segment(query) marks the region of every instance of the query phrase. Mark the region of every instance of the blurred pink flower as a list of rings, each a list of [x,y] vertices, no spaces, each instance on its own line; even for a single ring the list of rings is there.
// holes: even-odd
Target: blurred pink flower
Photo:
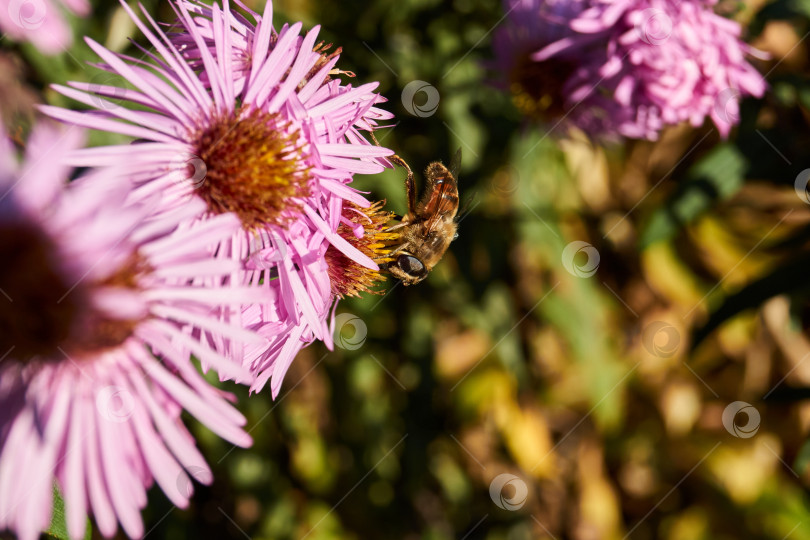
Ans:
[[[232,235],[240,226],[234,214],[217,215],[195,230],[178,226],[204,203],[196,199],[177,210],[159,211],[155,197],[148,204],[130,203],[126,182],[110,182],[105,169],[66,185],[69,171],[62,158],[83,139],[75,127],[63,132],[39,125],[29,137],[24,164],[18,165],[13,147],[5,136],[0,137],[0,328],[0,498],[0,529],[11,529],[23,540],[35,539],[50,525],[54,480],[64,495],[68,530],[73,538],[83,538],[87,512],[93,514],[99,531],[108,538],[116,534],[117,520],[131,538],[144,535],[139,510],[146,505],[146,490],[155,480],[175,505],[185,507],[193,490],[190,477],[209,484],[212,474],[179,417],[184,410],[220,436],[237,445],[250,446],[251,438],[240,428],[246,421],[228,402],[231,396],[207,384],[191,361],[191,353],[236,379],[245,380],[250,374],[193,337],[203,328],[209,335],[255,344],[263,339],[241,327],[222,323],[217,315],[222,305],[247,301],[256,292],[236,286],[211,287],[193,283],[203,278],[220,278],[238,270],[234,262],[212,258],[210,246]]]
[[[517,105],[525,114],[568,126],[576,126],[593,135],[654,139],[665,126],[687,121],[697,128],[710,116],[724,138],[739,120],[739,99],[746,96],[762,97],[767,86],[761,74],[746,61],[746,55],[764,56],[740,40],[741,26],[713,12],[717,0],[685,0],[678,2],[662,0],[582,0],[576,1],[506,0],[507,21],[493,39],[497,66],[504,71]]]
[[[65,8],[76,15],[85,16],[90,12],[90,3],[86,0],[59,0],[56,4],[50,0],[0,0],[0,31],[16,40],[26,40],[31,42],[42,52],[46,54],[53,54],[58,53],[72,43],[71,29],[62,12]]]
[[[323,254],[330,244],[361,265],[377,270],[377,264],[337,233],[345,200],[367,208],[371,203],[349,185],[355,174],[381,173],[392,151],[369,143],[361,134],[393,116],[375,106],[386,100],[374,92],[377,82],[353,87],[333,78],[338,55],[317,42],[318,27],[301,36],[302,23],[272,28],[272,2],[267,2],[263,16],[250,12],[247,17],[215,4],[211,6],[195,2],[173,1],[178,17],[168,34],[144,12],[148,26],[122,4],[155,49],[150,65],[109,51],[90,39],[87,43],[106,62],[100,68],[122,75],[135,89],[72,83],[72,88],[55,86],[59,92],[99,110],[80,112],[45,106],[43,111],[65,122],[137,137],[137,144],[81,150],[71,158],[74,165],[99,166],[126,160],[139,193],[162,193],[166,200],[182,203],[190,193],[207,205],[197,217],[201,222],[229,211],[238,215],[243,228],[218,246],[218,256],[242,263],[243,271],[230,277],[236,282],[260,286],[272,299],[267,303],[246,304],[240,312],[225,313],[222,318],[249,326],[270,340],[270,348],[244,348],[239,344],[211,341],[212,345],[249,368],[256,378],[250,389],[259,391],[270,378],[274,398],[296,352],[317,338],[332,347],[331,330],[336,296],[330,292],[328,266]],[[130,104],[146,110],[132,110]]]

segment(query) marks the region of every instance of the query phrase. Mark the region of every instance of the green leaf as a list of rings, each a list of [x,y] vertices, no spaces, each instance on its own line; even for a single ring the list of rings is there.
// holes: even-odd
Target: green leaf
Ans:
[[[60,492],[56,484],[54,484],[53,491],[54,496],[52,517],[50,527],[45,533],[48,537],[63,540],[71,540],[67,527],[65,509],[65,504]],[[84,539],[87,540],[92,540],[92,527],[88,518],[87,522]]]
[[[746,159],[736,147],[728,143],[717,146],[689,170],[684,181],[666,203],[653,213],[641,236],[641,249],[645,248],[656,242],[674,237],[683,225],[693,222],[717,201],[727,199],[736,193],[742,187],[744,174],[748,166]]]
[[[794,461],[793,469],[798,472],[801,476],[810,464],[810,439],[807,439],[802,445]]]
[[[794,0],[790,5],[796,12],[801,14],[805,16],[810,16],[810,0]]]

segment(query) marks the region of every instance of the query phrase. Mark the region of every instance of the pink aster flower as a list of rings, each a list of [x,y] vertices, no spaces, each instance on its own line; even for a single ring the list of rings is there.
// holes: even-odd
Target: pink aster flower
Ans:
[[[393,151],[370,144],[362,134],[392,116],[376,107],[385,100],[374,92],[377,82],[354,87],[335,78],[339,55],[317,42],[318,26],[301,36],[301,22],[276,29],[272,26],[272,2],[267,3],[263,14],[239,14],[229,8],[195,2],[172,1],[177,17],[168,34],[144,12],[148,25],[121,3],[154,48],[148,63],[111,52],[90,39],[87,44],[105,61],[99,68],[122,75],[135,90],[76,83],[55,89],[98,110],[82,113],[46,106],[42,110],[65,122],[137,137],[138,144],[89,149],[75,153],[70,160],[74,165],[99,166],[126,160],[139,193],[162,193],[166,201],[180,203],[190,194],[204,203],[204,209],[194,219],[200,223],[229,211],[238,215],[242,228],[218,246],[218,257],[239,262],[243,270],[229,279],[262,288],[271,300],[246,304],[239,310],[223,314],[223,320],[244,324],[267,338],[271,347],[249,347],[209,339],[212,346],[242,363],[256,376],[251,390],[260,390],[270,379],[273,396],[277,395],[289,364],[300,349],[317,338],[331,347],[331,327],[338,291],[330,281],[326,251],[330,245],[361,266],[377,271],[378,264],[338,233],[346,200],[366,209],[371,203],[349,185],[355,174],[381,173]]]
[[[175,505],[185,508],[192,491],[191,478],[210,484],[212,474],[179,417],[184,409],[218,435],[239,446],[250,446],[251,439],[241,428],[245,420],[227,401],[233,398],[206,383],[191,361],[191,353],[236,379],[245,380],[251,375],[194,337],[202,330],[223,340],[239,340],[253,345],[262,338],[236,325],[224,324],[219,317],[223,305],[243,303],[256,292],[235,286],[205,286],[194,283],[209,278],[218,283],[239,268],[233,261],[214,259],[209,247],[233,235],[240,225],[234,214],[216,215],[197,228],[179,227],[205,203],[197,199],[170,211],[132,202],[125,182],[109,182],[110,171],[100,171],[66,185],[69,170],[63,164],[64,155],[79,144],[81,137],[76,127],[61,133],[40,125],[28,139],[25,163],[18,165],[11,143],[5,136],[0,137],[0,323],[0,495],[0,529],[11,529],[23,540],[34,539],[50,525],[54,481],[64,495],[68,530],[73,538],[83,538],[87,514],[91,512],[102,535],[114,536],[119,521],[127,535],[138,538],[144,533],[139,511],[146,503],[146,489],[155,481]]]
[[[86,0],[61,0],[57,4],[50,0],[0,0],[0,31],[16,40],[26,40],[31,42],[42,52],[48,54],[55,54],[70,45],[72,41],[72,36],[70,27],[61,10],[66,9],[77,15],[86,16],[90,10],[90,3]]]
[[[724,138],[739,120],[738,100],[745,96],[762,97],[766,88],[764,78],[746,61],[746,55],[763,55],[740,40],[740,24],[713,13],[716,0],[685,0],[678,2],[662,0],[581,0],[570,2],[555,0],[507,0],[508,22],[498,31],[494,42],[497,64],[503,67],[517,105],[526,114],[569,126],[576,126],[594,135],[655,139],[665,126],[686,122],[698,127],[710,116]]]

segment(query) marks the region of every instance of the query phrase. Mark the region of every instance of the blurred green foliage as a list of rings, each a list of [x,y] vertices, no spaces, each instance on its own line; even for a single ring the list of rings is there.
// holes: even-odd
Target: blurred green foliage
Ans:
[[[340,2],[284,0],[275,4],[277,23],[302,19],[307,28],[322,24],[321,38],[343,48],[339,68],[357,73],[356,84],[377,80],[396,119],[378,137],[418,170],[462,147],[460,236],[427,281],[413,288],[387,283],[382,295],[341,302],[338,312],[355,314],[361,323],[339,329],[347,340],[361,338],[358,349],[311,346],[296,358],[277,400],[225,385],[239,397],[255,445],[237,450],[191,422],[192,428],[214,471],[214,485],[198,486],[190,509],[175,509],[158,490],[152,490],[145,516],[149,538],[378,539],[522,539],[537,538],[810,539],[808,405],[810,378],[806,268],[810,227],[810,207],[793,189],[797,174],[810,167],[808,44],[810,2],[747,2],[735,15],[750,26],[750,39],[773,56],[759,65],[772,87],[765,99],[743,103],[741,125],[725,143],[710,126],[672,128],[656,142],[633,142],[603,147],[583,137],[525,123],[486,70],[492,30],[503,18],[499,3],[481,0]],[[26,45],[2,43],[3,60],[19,67],[22,88],[37,101],[68,104],[46,85],[98,76],[84,64],[95,59],[79,39],[66,54],[46,59]],[[123,51],[127,34],[140,39],[114,3],[95,2],[93,17],[73,20],[75,31]],[[405,212],[404,172],[400,168],[374,177],[357,177],[355,185],[399,213]],[[434,115],[417,117],[400,100],[404,86],[418,79],[437,88],[441,101]],[[753,437],[735,437],[721,419],[725,407],[736,400],[751,403],[762,417]],[[491,481],[506,472],[529,490],[524,505],[511,511],[490,494]],[[3,117],[13,125],[30,122],[32,111],[21,97]],[[598,253],[598,269],[588,277],[589,251],[581,250],[565,261],[567,245],[584,241]],[[152,0],[143,3],[160,20],[172,20],[168,5]],[[499,493],[508,500],[518,492],[513,483]],[[109,135],[93,134],[90,143],[110,142]]]

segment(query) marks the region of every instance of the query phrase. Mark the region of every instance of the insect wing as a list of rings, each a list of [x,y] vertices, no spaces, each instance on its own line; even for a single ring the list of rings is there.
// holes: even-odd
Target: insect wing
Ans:
[[[426,213],[429,217],[426,221],[427,232],[431,232],[437,228],[437,226],[448,218],[454,218],[458,208],[458,193],[454,178],[445,178],[436,187],[431,194],[430,198],[425,208]]]

